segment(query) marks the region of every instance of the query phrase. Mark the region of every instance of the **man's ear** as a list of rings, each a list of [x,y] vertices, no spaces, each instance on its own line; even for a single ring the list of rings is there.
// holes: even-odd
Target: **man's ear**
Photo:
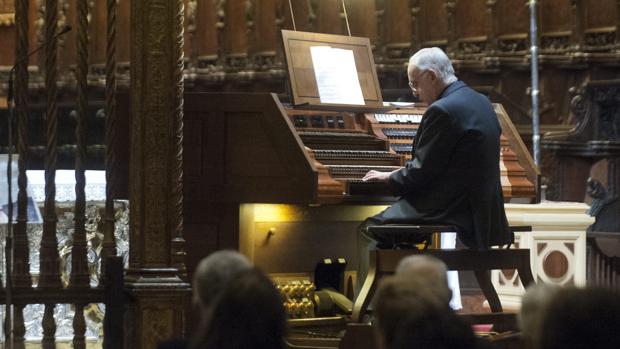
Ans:
[[[429,69],[429,73],[431,77],[431,79],[433,82],[436,78],[437,80],[437,75],[435,71],[431,69]]]

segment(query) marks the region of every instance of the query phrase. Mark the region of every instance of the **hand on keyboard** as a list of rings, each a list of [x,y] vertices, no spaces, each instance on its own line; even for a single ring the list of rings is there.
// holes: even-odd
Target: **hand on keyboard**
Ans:
[[[362,179],[362,181],[367,182],[387,182],[391,173],[392,172],[381,172],[373,170],[370,170],[370,171],[366,173]]]

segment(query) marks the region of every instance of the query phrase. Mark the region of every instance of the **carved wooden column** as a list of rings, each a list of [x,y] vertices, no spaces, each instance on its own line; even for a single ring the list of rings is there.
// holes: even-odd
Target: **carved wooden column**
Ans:
[[[497,0],[487,0],[486,3],[487,8],[486,29],[487,41],[486,50],[487,50],[486,54],[492,56],[497,53],[498,44],[497,40],[499,24],[498,23],[499,20],[497,8]]]
[[[573,23],[572,28],[573,28],[571,38],[571,50],[575,52],[581,51],[583,47],[584,33],[584,16],[585,11],[582,0],[571,0],[571,6],[572,12],[571,14]]]
[[[411,47],[413,52],[417,52],[421,47],[420,43],[421,39],[420,34],[420,20],[419,16],[421,8],[420,5],[420,0],[410,0],[411,12]]]
[[[385,47],[385,55],[388,61],[392,63],[400,63],[398,68],[402,70],[402,61],[409,58],[411,49],[411,40],[410,36],[411,30],[411,17],[409,9],[409,1],[407,0],[385,2],[383,26],[384,33],[383,40]]]
[[[319,1],[316,4],[316,22],[315,31],[321,33],[335,34],[342,35],[346,35],[346,26],[342,24],[344,21],[341,17],[342,9],[342,5],[341,1]]]
[[[278,43],[279,33],[277,32],[276,17],[276,0],[258,0],[254,5],[254,29],[252,32],[252,38],[250,48],[250,52],[253,66],[255,70],[262,71],[273,69],[276,63],[275,60]]]
[[[225,5],[224,34],[225,40],[224,45],[225,49],[226,69],[233,72],[244,69],[247,64],[247,39],[246,4],[245,0],[226,0]]]
[[[197,68],[199,73],[207,73],[212,71],[216,66],[220,51],[219,33],[223,24],[219,22],[218,13],[218,3],[222,3],[218,0],[198,0],[197,4],[196,29],[196,42]]]
[[[89,22],[89,30],[92,40],[89,40],[89,60],[91,73],[101,79],[105,74],[104,67],[104,63],[106,59],[106,10],[106,1],[97,1],[93,3],[92,16]]]
[[[346,0],[345,3],[349,21],[352,36],[357,36],[369,38],[372,46],[374,47],[379,44],[377,20],[377,8],[375,0]],[[404,2],[408,0],[400,0]]]
[[[132,212],[130,219],[130,246],[129,267],[126,274],[126,286],[133,296],[133,300],[128,309],[125,333],[127,348],[146,349],[154,348],[158,342],[166,338],[183,336],[184,318],[183,305],[184,299],[189,293],[189,285],[182,280],[183,264],[178,257],[183,254],[182,222],[182,151],[183,65],[183,0],[132,0],[131,5],[131,37],[132,139],[130,155],[130,201]]]
[[[316,14],[313,10],[310,1],[306,0],[290,0],[290,4],[292,4],[292,11],[289,5],[289,0],[278,0],[277,7],[277,17],[280,24],[280,29],[293,30],[293,19],[291,15],[291,11],[293,13],[296,30],[301,31],[313,31],[313,24],[316,19]]]
[[[448,51],[446,52],[451,58],[453,55],[457,50],[456,31],[456,23],[455,19],[456,15],[455,13],[456,7],[456,0],[445,0],[445,5],[447,16],[448,37],[448,41],[446,49]]]
[[[28,155],[28,110],[28,84],[29,76],[27,68],[28,64],[27,54],[29,50],[29,14],[31,9],[28,1],[17,1],[15,5],[16,29],[16,49],[15,53],[16,61],[22,62],[16,65],[15,86],[15,112],[17,117],[18,131],[17,149],[19,154],[18,163],[18,174],[17,221],[14,228],[13,273],[13,286],[16,293],[31,287],[31,278],[29,257],[30,253],[28,244],[27,227],[28,218],[27,213],[27,179],[26,172]],[[13,349],[25,349],[25,327],[23,315],[25,304],[16,304],[14,308]]]
[[[129,0],[118,0],[116,11],[117,13],[116,32],[121,34],[116,36],[116,52],[115,56],[117,61],[116,70],[118,73],[117,85],[120,87],[128,86],[130,74],[130,46],[131,48],[130,37],[125,33],[129,33],[131,29],[130,17],[131,1]],[[108,43],[107,33],[105,42]],[[108,1],[107,7],[111,6]]]
[[[616,43],[616,48],[619,49],[620,47],[620,0],[617,0],[616,20],[616,33],[615,37]]]
[[[38,289],[58,289],[62,287],[59,268],[59,258],[57,236],[57,217],[55,203],[56,194],[55,179],[58,153],[57,146],[58,105],[57,100],[58,93],[57,86],[57,43],[55,39],[58,20],[58,0],[45,0],[45,38],[47,45],[45,49],[45,74],[46,102],[46,143],[45,166],[45,195],[42,239],[40,249],[40,271]],[[42,326],[43,330],[42,343],[42,348],[47,349],[55,348],[55,341],[56,325],[53,315],[55,304],[51,303],[45,304]]]

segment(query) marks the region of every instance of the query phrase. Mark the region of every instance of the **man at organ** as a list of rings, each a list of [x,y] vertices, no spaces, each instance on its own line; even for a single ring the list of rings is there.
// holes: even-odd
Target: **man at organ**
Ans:
[[[365,220],[360,226],[358,236],[358,287],[364,282],[368,267],[368,250],[375,248],[395,248],[402,244],[418,243],[414,237],[373,234],[368,232],[368,226],[393,223],[454,225],[461,242],[469,248],[486,249],[492,246],[511,243],[514,237],[509,229],[504,209],[499,166],[501,129],[496,115],[488,98],[476,92],[456,77],[451,61],[441,49],[435,47],[420,50],[410,58],[407,73],[412,93],[429,106],[422,118],[413,147],[412,159],[403,167],[392,172],[369,171],[364,177],[363,181],[387,182],[398,200],[382,212]]]

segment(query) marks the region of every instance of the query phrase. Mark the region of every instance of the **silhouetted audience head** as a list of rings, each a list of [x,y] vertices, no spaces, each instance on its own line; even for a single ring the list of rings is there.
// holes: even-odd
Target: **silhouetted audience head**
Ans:
[[[395,272],[395,276],[404,278],[404,282],[409,282],[413,284],[420,285],[420,287],[430,288],[442,302],[448,305],[452,297],[452,292],[448,285],[447,270],[445,263],[437,258],[427,255],[413,255],[403,258],[399,263]]]
[[[416,321],[416,319],[424,319],[434,314],[448,312],[452,312],[447,302],[431,288],[425,287],[417,282],[401,276],[396,275],[383,278],[380,283],[374,302],[374,311],[376,327],[380,344],[384,348],[390,348],[395,337],[396,330],[401,323],[406,320],[411,321]]]
[[[200,317],[200,321],[198,327],[199,331],[205,328],[206,318],[212,305],[217,297],[228,288],[228,283],[239,274],[245,271],[251,270],[253,267],[250,261],[243,255],[236,251],[230,250],[223,250],[214,252],[200,261],[194,272],[193,279],[193,301],[197,308]],[[185,339],[177,338],[164,341],[158,344],[158,349],[183,349],[188,348],[188,341]]]
[[[194,273],[193,282],[193,297],[195,304],[201,306],[202,311],[206,311],[211,303],[226,286],[227,282],[239,273],[243,271],[251,269],[252,265],[246,257],[238,252],[230,250],[221,250],[213,253],[201,260]]]
[[[197,349],[280,349],[284,346],[283,338],[286,331],[286,315],[283,305],[283,300],[270,279],[262,272],[256,268],[240,272],[227,283],[225,291],[221,292],[212,302],[203,327],[194,340],[191,347]]]
[[[478,341],[474,334],[470,324],[451,311],[446,310],[439,312],[432,312],[423,317],[415,316],[406,319],[399,324],[395,330],[393,339],[389,349],[469,349],[476,348]]]
[[[540,337],[539,331],[542,329],[542,319],[546,312],[546,308],[549,303],[561,288],[560,286],[551,284],[538,283],[528,287],[521,301],[521,307],[517,319],[523,340],[531,345],[533,344],[533,340]]]
[[[554,295],[545,308],[542,320],[542,326],[534,340],[534,348],[541,349],[587,349],[620,348],[620,292],[616,290],[597,288],[563,288]]]

